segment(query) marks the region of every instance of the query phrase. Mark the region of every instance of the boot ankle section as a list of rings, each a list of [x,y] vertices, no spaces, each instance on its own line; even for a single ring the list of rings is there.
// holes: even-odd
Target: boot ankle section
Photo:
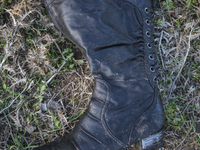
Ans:
[[[138,138],[141,139],[153,134],[154,134],[162,130],[163,130],[164,126],[165,119],[164,115],[164,111],[162,101],[159,95],[158,96],[158,92],[155,92],[155,99],[154,101],[147,111],[140,117],[139,121],[136,126],[133,126],[132,131],[130,137],[130,144],[133,144]]]
[[[105,81],[100,79],[96,79],[95,81],[95,85],[92,99],[88,108],[84,114],[79,122],[73,130],[71,134],[72,135],[72,139],[77,147],[81,150],[89,149],[93,150],[98,149],[98,150],[113,149],[120,149],[123,147],[127,147],[127,145],[126,145],[119,140],[115,138],[105,126],[104,117],[105,110],[104,110],[109,100],[110,89],[109,87],[110,85]]]

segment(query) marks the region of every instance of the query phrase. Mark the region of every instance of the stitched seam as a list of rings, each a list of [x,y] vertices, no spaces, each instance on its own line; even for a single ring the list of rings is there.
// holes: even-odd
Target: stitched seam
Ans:
[[[100,82],[106,86],[108,90],[106,90],[106,94],[107,96],[106,101],[103,107],[101,115],[102,124],[107,133],[108,133],[109,137],[113,140],[118,144],[123,147],[126,146],[128,146],[122,142],[116,137],[115,136],[107,126],[105,121],[103,113],[104,115],[106,110],[106,105],[109,104],[109,94],[108,93],[110,93],[110,89],[108,84],[104,83],[107,81],[100,81],[102,79],[99,79],[99,82]],[[109,92],[108,91],[109,89]]]
[[[70,140],[70,141],[76,149],[76,150],[80,150],[78,147],[78,145],[72,136],[69,136],[68,140]]]
[[[76,149],[76,150],[80,150],[74,143],[71,139],[71,141],[72,143]]]
[[[92,97],[101,103],[105,104],[104,103],[106,102],[96,97]]]
[[[155,99],[156,95],[154,94],[154,99],[149,107],[145,110],[143,114],[141,114],[141,115],[136,121],[133,125],[129,136],[129,144],[131,144],[130,141],[133,130],[133,128],[137,121],[138,120],[143,116],[146,116],[146,112],[148,112],[153,108],[151,108],[153,104],[156,100]],[[147,51],[145,48],[146,47],[145,44],[143,48],[144,54],[145,55],[144,58],[145,58],[144,65],[146,74],[148,79],[151,86],[154,90],[154,92],[155,94],[155,90],[151,80],[150,79],[150,75],[149,75],[147,70],[147,66],[146,62],[149,62],[146,60],[147,54],[146,50]],[[142,38],[144,39],[144,43],[146,44],[146,37]],[[144,16],[145,16],[143,12],[142,15],[143,19],[141,20],[144,20]],[[145,32],[144,28],[144,24],[143,27],[143,36],[144,34],[144,30]],[[137,123],[139,124],[141,121],[141,120]]]
[[[146,112],[151,111],[149,109],[153,104],[155,100],[155,93],[154,95],[154,99],[151,104],[141,115],[135,122],[132,126],[132,128],[130,132],[129,139],[129,145],[130,143],[131,145],[130,140],[132,136],[131,137],[133,130],[134,126],[138,120],[140,121],[136,124],[140,124],[141,120],[142,122],[141,117],[146,116],[146,114],[145,116]],[[136,127],[137,127],[137,126],[136,125]]]
[[[150,109],[149,112],[151,112],[152,111],[154,107],[152,107],[156,105],[155,103],[154,105],[152,104],[151,108],[148,109]],[[149,117],[151,113],[148,113],[144,115],[148,116],[146,117]],[[157,92],[155,92],[155,97],[157,97],[156,94],[157,96]],[[159,128],[159,127],[156,123],[155,125]],[[157,99],[154,101],[158,101],[158,97]]]
[[[113,132],[112,134],[112,131],[109,127],[105,121],[103,122],[105,122],[105,126],[106,126],[110,133],[115,139],[114,140],[120,145],[124,147],[124,146],[129,147],[129,146],[117,138],[114,134]],[[110,104],[109,105],[110,101],[109,100],[107,107],[105,108],[105,112],[107,112],[108,108]],[[109,98],[109,99],[110,100],[112,97]],[[105,113],[104,112],[104,114],[105,114]]]
[[[87,112],[87,115],[92,119],[98,122],[100,122],[100,120],[97,120],[99,119],[94,116],[89,112]]]
[[[141,119],[141,117],[146,116],[147,119],[149,117],[150,113],[147,112],[151,112],[152,108],[153,110],[154,102],[156,101],[155,96],[156,98],[156,94],[153,95],[155,95],[154,98],[153,102],[151,104],[145,111],[137,120],[140,120],[138,123],[139,125],[142,120]],[[132,134],[133,128],[136,123],[132,126],[132,127],[129,138],[129,145],[130,143],[131,145],[130,140]],[[155,132],[151,134],[157,133],[158,132]],[[136,128],[138,126],[137,124]],[[141,139],[143,138],[142,136]],[[137,121],[136,120],[136,122],[137,122]],[[157,127],[158,127],[158,126],[157,125]]]
[[[80,128],[81,131],[94,140],[100,144],[103,145],[99,140],[94,137],[89,133],[87,132],[82,128]]]

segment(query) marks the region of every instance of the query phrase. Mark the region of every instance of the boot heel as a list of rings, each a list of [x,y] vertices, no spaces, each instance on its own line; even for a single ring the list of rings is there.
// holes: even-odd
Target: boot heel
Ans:
[[[161,131],[155,134],[151,135],[150,136],[145,138],[140,141],[141,146],[141,150],[155,150],[162,147],[163,141],[163,131]]]

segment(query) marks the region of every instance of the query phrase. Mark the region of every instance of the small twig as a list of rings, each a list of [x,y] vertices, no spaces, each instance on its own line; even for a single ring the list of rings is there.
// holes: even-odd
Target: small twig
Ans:
[[[71,82],[68,84],[59,91],[55,96],[56,97],[65,89],[69,87],[69,85],[73,83],[74,82]]]
[[[44,138],[43,138],[41,130],[39,130],[40,136],[42,140],[42,144],[45,144]]]
[[[17,128],[22,126],[21,125],[19,118],[19,108],[16,113],[16,116]]]
[[[181,35],[179,42],[176,48],[175,58],[178,56],[179,50],[181,44],[182,38],[184,36]]]
[[[19,20],[19,22],[22,22],[27,16],[33,12],[37,12],[41,17],[42,15],[39,11],[35,10],[31,10],[33,11],[30,11],[23,15]]]
[[[61,50],[56,41],[54,42],[57,48],[62,56],[63,59],[65,60],[66,59],[62,54]]]
[[[12,18],[13,22],[13,25],[16,26],[17,24],[15,19],[13,15],[9,10],[5,9],[7,13],[8,12]]]
[[[162,53],[161,50],[161,44],[163,35],[163,31],[162,29],[161,34],[159,44],[159,51],[162,64],[164,71],[165,69]]]
[[[47,86],[55,76],[59,73],[61,69],[65,66],[66,62],[63,62],[63,63],[56,73],[44,84]]]
[[[51,81],[60,71],[65,65],[66,64],[68,63],[66,61],[64,61],[62,65],[56,73],[45,83],[46,87],[49,83],[50,81],[51,83]],[[60,53],[62,54],[62,53],[61,50],[56,42],[54,42]],[[62,55],[62,58],[65,60],[66,58]]]
[[[26,50],[26,31],[27,30],[23,29],[23,39],[22,48],[25,52]]]
[[[27,87],[28,82],[25,87],[21,93],[14,99],[12,101],[7,107],[0,111],[0,115],[1,114],[7,109],[10,108],[10,107],[20,96],[21,95],[26,91]]]

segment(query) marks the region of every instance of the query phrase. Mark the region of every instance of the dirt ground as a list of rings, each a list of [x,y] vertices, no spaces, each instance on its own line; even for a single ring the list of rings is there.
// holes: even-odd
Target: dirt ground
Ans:
[[[90,101],[92,94],[94,80],[90,73],[90,69],[88,63],[83,57],[79,49],[63,36],[53,25],[48,14],[40,0],[1,0],[0,3],[0,103],[0,149],[16,150],[31,149],[38,146],[52,141],[68,133],[72,130],[87,107]],[[200,145],[200,65],[200,0],[157,0],[155,3],[154,17],[155,31],[154,38],[160,73],[157,83],[161,97],[162,97],[166,114],[166,120],[163,150],[198,150]],[[138,143],[129,150],[138,150]]]

